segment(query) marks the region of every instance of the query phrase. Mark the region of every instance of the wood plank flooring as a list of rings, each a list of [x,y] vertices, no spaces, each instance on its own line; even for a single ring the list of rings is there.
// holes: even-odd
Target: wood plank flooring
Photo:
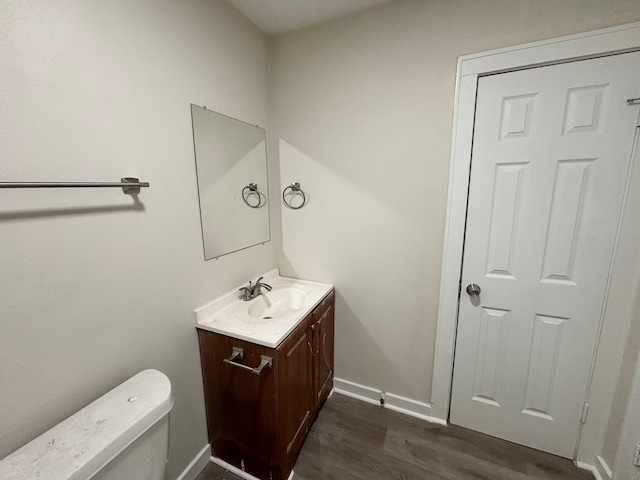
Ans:
[[[452,425],[445,427],[420,420],[338,394],[327,400],[309,434],[294,468],[294,480],[477,480],[594,480],[591,474],[578,468],[569,460],[554,456]],[[211,463],[195,480],[237,480],[241,478]]]

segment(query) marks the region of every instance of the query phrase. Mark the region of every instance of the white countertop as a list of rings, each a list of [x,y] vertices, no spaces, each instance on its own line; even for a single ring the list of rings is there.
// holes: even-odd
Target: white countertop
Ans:
[[[276,348],[321,301],[333,288],[332,284],[322,283],[279,276],[278,268],[265,273],[262,283],[266,283],[275,289],[293,288],[304,293],[304,301],[301,308],[290,314],[271,319],[257,319],[248,314],[248,310],[252,303],[261,300],[259,297],[250,301],[244,301],[240,299],[241,294],[238,290],[242,285],[228,293],[194,310],[196,327],[272,348]],[[263,295],[268,297],[270,292],[263,289]]]

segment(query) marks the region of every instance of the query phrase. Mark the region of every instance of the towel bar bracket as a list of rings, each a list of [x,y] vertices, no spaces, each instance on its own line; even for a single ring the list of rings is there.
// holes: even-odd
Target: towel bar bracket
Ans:
[[[121,187],[124,194],[139,194],[141,187],[149,187],[149,182],[140,182],[138,178],[134,177],[122,177],[120,182],[0,182],[0,188],[93,188],[116,187]]]

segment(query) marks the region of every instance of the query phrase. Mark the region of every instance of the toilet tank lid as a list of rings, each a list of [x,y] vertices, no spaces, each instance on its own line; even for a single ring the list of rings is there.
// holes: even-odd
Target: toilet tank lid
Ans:
[[[35,439],[0,461],[0,479],[7,480],[45,479],[50,480],[84,480],[88,479],[162,418],[168,414],[174,404],[170,380],[158,370],[148,369],[140,372]]]

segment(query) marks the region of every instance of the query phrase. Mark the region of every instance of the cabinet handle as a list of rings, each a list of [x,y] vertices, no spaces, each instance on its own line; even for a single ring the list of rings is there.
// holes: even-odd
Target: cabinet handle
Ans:
[[[261,355],[261,361],[259,366],[255,368],[238,363],[233,360],[242,360],[244,357],[244,352],[243,348],[233,347],[231,357],[223,359],[223,362],[243,369],[259,376],[264,368],[273,368],[273,361],[271,357],[265,355]]]
[[[310,350],[312,356],[314,356],[313,348],[312,347],[310,342],[307,343],[307,344]]]

